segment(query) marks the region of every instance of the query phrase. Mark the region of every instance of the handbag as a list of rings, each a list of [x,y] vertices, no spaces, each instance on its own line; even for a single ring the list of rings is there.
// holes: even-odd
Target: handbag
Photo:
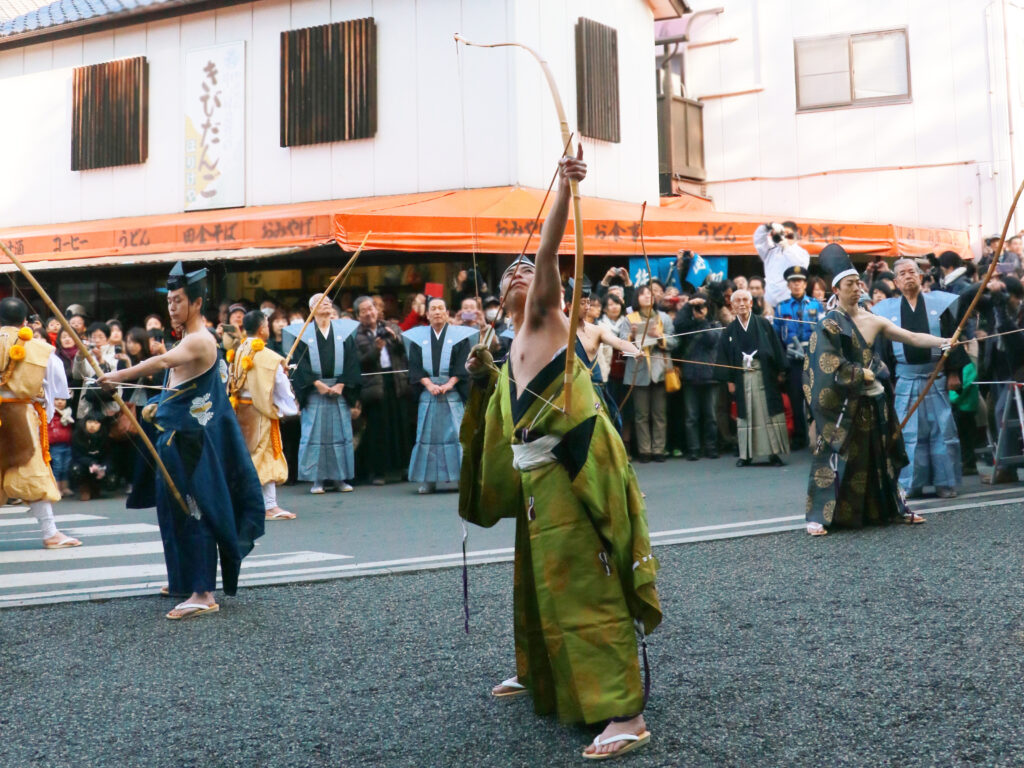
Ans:
[[[679,368],[675,366],[671,366],[666,369],[664,379],[665,388],[666,392],[671,394],[680,390],[682,386],[681,376]]]
[[[109,436],[111,440],[120,442],[128,439],[131,435],[136,434],[136,430],[131,420],[124,411],[120,411],[115,418],[109,432]],[[132,403],[126,403],[126,407],[135,415],[136,411],[136,405]]]

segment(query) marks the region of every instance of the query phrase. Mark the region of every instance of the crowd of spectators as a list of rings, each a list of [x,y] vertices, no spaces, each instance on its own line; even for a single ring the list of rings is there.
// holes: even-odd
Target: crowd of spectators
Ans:
[[[760,274],[737,275],[696,286],[681,281],[666,285],[655,278],[636,286],[624,266],[611,266],[586,296],[588,320],[645,349],[642,356],[626,356],[602,344],[593,362],[595,381],[602,382],[609,401],[622,406],[621,434],[636,461],[717,459],[723,452],[742,457],[737,444],[737,393],[730,380],[723,330],[736,318],[737,305],[770,322],[783,345],[788,363],[773,379],[784,408],[791,451],[805,449],[814,438],[802,394],[802,363],[815,318],[824,313],[831,291],[798,244],[797,226],[787,223],[759,228]],[[401,334],[427,323],[428,296],[410,295],[402,305],[376,294],[354,305],[333,306],[332,317],[348,317],[360,324],[355,336],[363,379],[362,387],[351,394],[357,482],[392,482],[402,480],[416,436],[417,383],[401,375],[379,376],[384,358],[388,372],[402,373],[408,366]],[[967,332],[972,371],[950,394],[962,443],[965,473],[976,471],[976,452],[1004,443],[996,481],[1015,479],[1011,459],[1022,452],[1020,440],[999,442],[1006,388],[974,382],[1023,380],[1024,337],[1005,333],[1024,328],[1024,290],[1020,280],[1024,262],[1024,242],[1019,235],[1009,239]],[[54,345],[67,373],[73,399],[59,402],[49,430],[52,465],[62,493],[86,500],[131,486],[135,456],[131,427],[111,398],[92,384],[95,374],[55,318],[32,318],[36,335]],[[137,325],[91,318],[83,306],[71,305],[65,315],[104,369],[122,369],[165,351],[172,338],[161,315],[151,314]],[[952,252],[918,258],[925,291],[942,290],[969,297],[992,259],[997,238],[989,238],[979,260],[965,261]],[[287,355],[284,327],[306,319],[307,310],[265,298],[260,302],[224,301],[209,315],[208,326],[218,337],[239,327],[246,312],[257,308],[270,320],[269,348]],[[464,270],[449,289],[449,323],[483,330],[497,316],[499,300],[471,270]],[[876,257],[861,273],[866,305],[899,295],[890,262]],[[282,438],[290,469],[289,483],[295,482],[299,437],[298,418],[282,421]],[[139,410],[163,383],[147,379],[122,388],[124,400]],[[683,251],[676,274],[686,274],[682,261],[691,255]]]

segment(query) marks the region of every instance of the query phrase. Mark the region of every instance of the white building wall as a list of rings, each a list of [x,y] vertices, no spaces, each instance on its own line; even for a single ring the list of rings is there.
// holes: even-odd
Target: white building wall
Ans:
[[[725,6],[725,13],[696,19],[689,33],[693,42],[738,38],[737,42],[688,50],[685,60],[688,93],[694,97],[763,88],[757,93],[705,100],[704,115],[707,187],[719,210],[763,214],[767,217],[804,216],[969,229],[974,244],[1001,224],[1016,182],[1012,180],[1000,9],[1003,3],[974,0],[868,0],[852,3],[841,0],[695,0],[694,9]],[[793,38],[888,29],[907,26],[909,36],[911,103],[797,112]],[[1020,57],[1020,11],[1009,1],[1011,56]],[[1015,79],[1014,113],[1024,107],[1024,95]],[[659,37],[681,30],[678,22],[661,27]],[[1024,174],[1024,155],[1017,149],[1016,175]],[[815,175],[846,169],[867,169],[858,173]],[[1024,114],[1015,123],[1024,129]]]
[[[536,49],[547,59],[557,81],[571,128],[576,128],[575,23],[582,16],[617,29],[618,44],[620,116],[620,143],[611,143],[583,137],[585,158],[588,163],[588,177],[581,190],[585,195],[636,202],[658,201],[658,140],[656,116],[656,86],[654,71],[653,15],[646,3],[617,0],[518,0],[513,38]],[[524,185],[547,188],[564,143],[559,140],[558,120],[549,91],[539,67],[526,52],[507,49],[517,68],[515,108],[518,114],[518,176]]]
[[[657,141],[652,70],[653,20],[645,0],[267,0],[259,2],[0,52],[0,100],[9,118],[0,123],[0,146],[4,147],[5,182],[0,185],[0,227],[179,212],[183,209],[184,58],[189,49],[246,40],[246,205],[260,205],[512,184],[546,187],[561,148],[557,121],[537,65],[521,51],[464,49],[457,55],[452,36],[455,30],[478,42],[518,40],[537,46],[552,62],[570,120],[575,127],[575,68],[573,26],[581,14],[619,29],[622,143],[585,142],[592,171],[584,193],[625,200],[657,199]],[[378,132],[372,139],[290,148],[279,147],[281,31],[372,15],[378,27]],[[149,158],[142,165],[77,172],[69,170],[72,68],[140,54],[149,59]]]

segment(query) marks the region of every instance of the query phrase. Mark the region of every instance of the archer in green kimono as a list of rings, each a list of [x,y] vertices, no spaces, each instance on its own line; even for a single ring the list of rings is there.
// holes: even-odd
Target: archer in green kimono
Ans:
[[[622,443],[584,365],[577,360],[572,375],[572,401],[566,404],[563,379],[569,323],[560,309],[561,289],[556,255],[567,217],[570,179],[582,180],[586,171],[581,156],[561,159],[559,194],[543,226],[536,267],[527,259],[517,260],[502,277],[502,292],[516,332],[507,363],[498,371],[484,346],[475,347],[467,366],[474,378],[460,434],[464,458],[460,483],[460,516],[488,528],[504,517],[516,519],[514,598],[516,676],[493,689],[496,697],[530,692],[537,714],[556,714],[565,721],[610,722],[583,756],[597,758],[623,754],[650,740],[642,714],[646,697],[637,644],[662,621],[655,584],[657,562],[651,552],[643,497]]]

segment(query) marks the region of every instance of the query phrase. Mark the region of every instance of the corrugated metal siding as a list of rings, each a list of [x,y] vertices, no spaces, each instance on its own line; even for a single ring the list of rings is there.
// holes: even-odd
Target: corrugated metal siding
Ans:
[[[148,63],[145,56],[76,68],[73,78],[72,154],[71,166],[74,171],[142,163],[148,158]]]
[[[367,138],[375,136],[377,125],[376,71],[377,58],[376,29],[373,17],[344,22],[281,32],[281,120],[280,143],[282,147]]]
[[[581,16],[576,26],[577,122],[579,132],[584,136],[616,143],[620,141],[619,84],[617,45],[617,30]]]

